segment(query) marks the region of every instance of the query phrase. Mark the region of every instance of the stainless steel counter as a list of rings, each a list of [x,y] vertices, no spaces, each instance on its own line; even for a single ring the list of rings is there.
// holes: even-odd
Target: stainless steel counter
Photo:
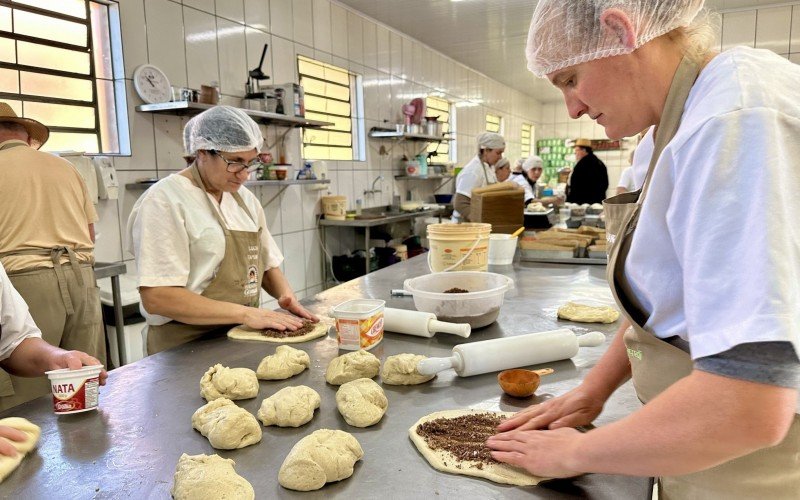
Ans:
[[[647,480],[622,476],[590,475],[524,488],[499,485],[485,480],[434,471],[419,454],[407,436],[408,428],[420,417],[434,411],[461,408],[514,411],[574,388],[604,351],[606,347],[584,348],[571,360],[547,364],[556,372],[544,378],[535,398],[520,400],[501,395],[494,374],[459,379],[453,371],[444,372],[427,384],[408,387],[383,386],[389,400],[389,410],[380,423],[364,430],[348,426],[336,409],[335,388],[324,383],[324,370],[331,359],[339,354],[333,337],[294,345],[310,353],[312,368],[287,381],[262,381],[259,397],[237,403],[255,415],[262,400],[285,386],[305,384],[317,390],[323,399],[312,422],[298,429],[267,427],[259,444],[235,451],[214,450],[205,438],[191,428],[191,414],[206,402],[199,396],[199,380],[208,367],[218,362],[231,367],[255,368],[265,355],[273,353],[277,346],[218,338],[191,343],[144,359],[111,372],[108,385],[101,389],[100,409],[96,412],[60,417],[53,416],[49,397],[40,398],[0,415],[25,417],[43,427],[40,445],[3,484],[0,493],[3,498],[50,498],[57,493],[64,498],[168,498],[175,467],[180,454],[214,453],[236,460],[236,471],[253,484],[258,498],[435,498],[578,498],[613,499],[646,498]],[[583,298],[610,304],[612,300],[600,266],[553,265],[524,263],[489,269],[515,278],[516,286],[507,296],[497,323],[473,332],[470,340],[439,333],[432,340],[389,333],[372,352],[381,358],[406,351],[440,357],[449,353],[454,344],[546,330],[567,326],[580,334],[590,330],[586,326],[556,320],[556,308],[568,299]],[[351,478],[310,493],[289,492],[277,484],[277,471],[292,446],[302,437],[319,428],[342,429],[355,435],[366,453]],[[386,299],[387,306],[413,309],[413,299],[390,297],[390,289],[401,287],[403,279],[427,273],[424,255],[328,290],[303,302],[318,313],[354,296]],[[602,425],[632,412],[639,405],[630,387],[617,391],[596,423]],[[589,325],[610,335],[618,325]]]
[[[430,209],[428,210],[422,210],[407,212],[389,212],[382,216],[374,218],[335,220],[327,219],[323,218],[318,221],[321,226],[332,226],[361,227],[368,228],[413,219],[418,217],[439,215],[440,209]]]

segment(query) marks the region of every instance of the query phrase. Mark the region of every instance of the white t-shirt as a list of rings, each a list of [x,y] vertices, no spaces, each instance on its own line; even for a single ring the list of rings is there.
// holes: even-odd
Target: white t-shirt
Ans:
[[[471,198],[473,189],[483,187],[497,182],[496,176],[493,168],[481,161],[477,155],[468,162],[458,175],[456,179],[456,193]],[[460,215],[457,211],[453,211],[453,220],[458,222]]]
[[[637,189],[641,187],[644,181],[654,149],[654,141],[653,132],[655,127],[650,127],[637,146],[634,152],[633,162],[631,166],[632,174],[632,181]]]
[[[634,178],[634,172],[633,165],[630,166],[625,168],[622,173],[619,180],[617,187],[625,188],[626,192],[636,191],[637,187]]]
[[[2,264],[0,264],[0,361],[7,359],[21,342],[27,338],[32,337],[41,338],[41,332],[35,323],[24,300],[11,283]]]
[[[150,287],[165,286],[182,286],[195,293],[202,293],[215,276],[225,252],[224,233],[216,217],[210,210],[206,197],[219,209],[232,230],[257,231],[261,226],[261,251],[268,251],[267,269],[278,267],[284,259],[266,226],[266,219],[263,209],[255,195],[242,186],[238,191],[250,212],[258,221],[258,226],[238,204],[230,193],[224,193],[220,204],[209,194],[197,187],[185,176],[172,174],[149,188],[137,201],[128,220],[129,248],[135,256],[139,276],[137,285]],[[148,324],[159,325],[169,322],[170,318],[148,314],[144,311]]]
[[[800,167],[800,101],[796,87],[800,81],[800,67],[769,51],[739,47],[721,53],[704,68],[689,95],[678,132],[665,149],[658,161],[626,264],[626,273],[636,296],[650,315],[645,327],[661,339],[677,335],[689,342],[692,359],[721,353],[741,343],[789,340],[800,354],[800,226],[796,221],[800,208]]]
[[[524,188],[524,201],[526,202],[535,198],[535,196],[532,188],[526,177],[526,174],[512,174],[509,179],[509,181],[516,183]]]

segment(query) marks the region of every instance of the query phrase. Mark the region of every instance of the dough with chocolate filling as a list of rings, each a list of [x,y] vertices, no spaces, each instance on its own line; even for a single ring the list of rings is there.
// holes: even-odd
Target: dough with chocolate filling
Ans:
[[[260,363],[256,371],[257,378],[264,380],[282,380],[287,379],[302,372],[310,366],[310,356],[305,352],[286,345],[282,345],[277,347],[275,354],[266,356]]]
[[[246,410],[239,407],[229,399],[221,398],[210,402],[197,410],[192,417],[192,426],[208,439],[212,447],[219,449],[239,449],[259,442],[262,438],[262,430],[256,418]]]
[[[334,320],[329,317],[320,316],[320,321],[317,323],[310,323],[311,327],[298,335],[294,332],[289,331],[267,330],[254,330],[242,325],[237,326],[228,331],[227,336],[230,338],[240,340],[251,340],[275,343],[297,343],[304,342],[318,338],[327,335],[328,331],[334,324]]]
[[[11,457],[4,455],[0,455],[0,483],[17,468],[27,453],[31,451],[37,444],[41,433],[40,427],[23,418],[18,417],[0,418],[0,426],[8,426],[20,431],[25,435],[25,439],[21,441],[6,440],[18,451],[16,457]]]
[[[424,383],[433,379],[436,375],[423,375],[419,373],[417,367],[420,361],[427,359],[427,356],[408,353],[404,353],[387,357],[383,364],[381,372],[381,377],[383,384],[392,385],[415,385]]]
[[[227,498],[246,500],[253,500],[255,496],[253,487],[248,481],[236,473],[234,469],[235,461],[215,455],[207,455],[203,454],[191,456],[184,453],[179,459],[174,476],[174,481],[171,494],[175,500],[207,500]]]
[[[490,457],[489,450],[484,443],[487,438],[496,433],[495,425],[500,419],[515,415],[510,412],[491,412],[467,409],[465,410],[452,410],[435,412],[421,418],[409,430],[410,438],[421,454],[435,469],[445,472],[484,478],[499,483],[523,486],[535,485],[546,479],[532,475],[523,469],[496,461]],[[448,444],[471,456],[478,455],[479,460],[462,460],[452,453],[435,445],[433,446],[417,431],[423,424],[430,423],[439,419],[452,419],[488,413],[492,418],[486,419],[489,424],[475,430],[474,434],[463,440],[459,439],[456,445]],[[465,436],[464,422],[457,421],[452,424],[460,436]],[[437,442],[441,442],[441,434],[436,433]]]
[[[279,470],[278,479],[280,484],[285,488],[300,491],[310,491],[319,489],[329,482],[339,481],[353,475],[355,463],[363,457],[363,450],[354,436],[341,430],[320,429],[301,439],[290,451]]]
[[[201,396],[210,401],[221,398],[226,398],[232,400],[238,400],[257,397],[259,386],[256,374],[253,370],[246,368],[233,368],[223,367],[220,363],[214,366],[209,368],[200,380],[200,388]]]
[[[613,308],[608,306],[591,306],[572,302],[568,302],[558,309],[558,317],[564,319],[577,322],[598,323],[613,323],[619,318],[620,312]]]
[[[310,421],[313,417],[315,409],[320,407],[321,399],[318,393],[309,387],[305,386],[295,386],[283,388],[271,396],[264,399],[258,412],[258,417],[265,426],[275,425],[281,427],[298,427]]]

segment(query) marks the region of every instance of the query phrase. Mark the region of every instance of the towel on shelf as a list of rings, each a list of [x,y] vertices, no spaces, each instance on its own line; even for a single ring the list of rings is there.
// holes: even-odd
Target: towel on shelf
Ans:
[[[92,203],[96,205],[98,202],[98,180],[95,172],[95,168],[90,159],[85,156],[83,152],[67,151],[69,152],[60,152],[59,156],[72,164],[83,179],[88,191]]]

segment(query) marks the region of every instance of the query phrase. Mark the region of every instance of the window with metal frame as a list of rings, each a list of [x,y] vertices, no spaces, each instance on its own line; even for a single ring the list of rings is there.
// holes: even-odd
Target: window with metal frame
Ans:
[[[502,117],[495,115],[486,113],[486,131],[489,132],[501,133],[502,127]]]
[[[116,3],[98,0],[0,0],[0,99],[9,104],[18,115],[39,121],[50,127],[50,138],[42,149],[52,151],[74,150],[89,153],[130,154],[127,125],[124,80],[119,39],[119,17]]]
[[[441,124],[441,130],[446,137],[452,137],[453,129],[451,119],[452,103],[440,97],[434,96],[428,96],[426,99],[427,116],[438,116],[438,120]],[[431,143],[426,150],[430,153],[435,153],[435,156],[431,159],[435,162],[456,161],[451,155],[451,147],[448,141],[437,143]]]
[[[303,87],[305,95],[305,115],[307,119],[329,122],[334,124],[320,129],[303,129],[303,159],[334,160],[358,160],[363,158],[362,136],[363,122],[360,110],[358,90],[358,77],[345,69],[302,56],[298,56],[298,71],[300,83]]]
[[[522,158],[528,158],[532,153],[533,131],[533,124],[523,123],[521,130],[521,154]]]

